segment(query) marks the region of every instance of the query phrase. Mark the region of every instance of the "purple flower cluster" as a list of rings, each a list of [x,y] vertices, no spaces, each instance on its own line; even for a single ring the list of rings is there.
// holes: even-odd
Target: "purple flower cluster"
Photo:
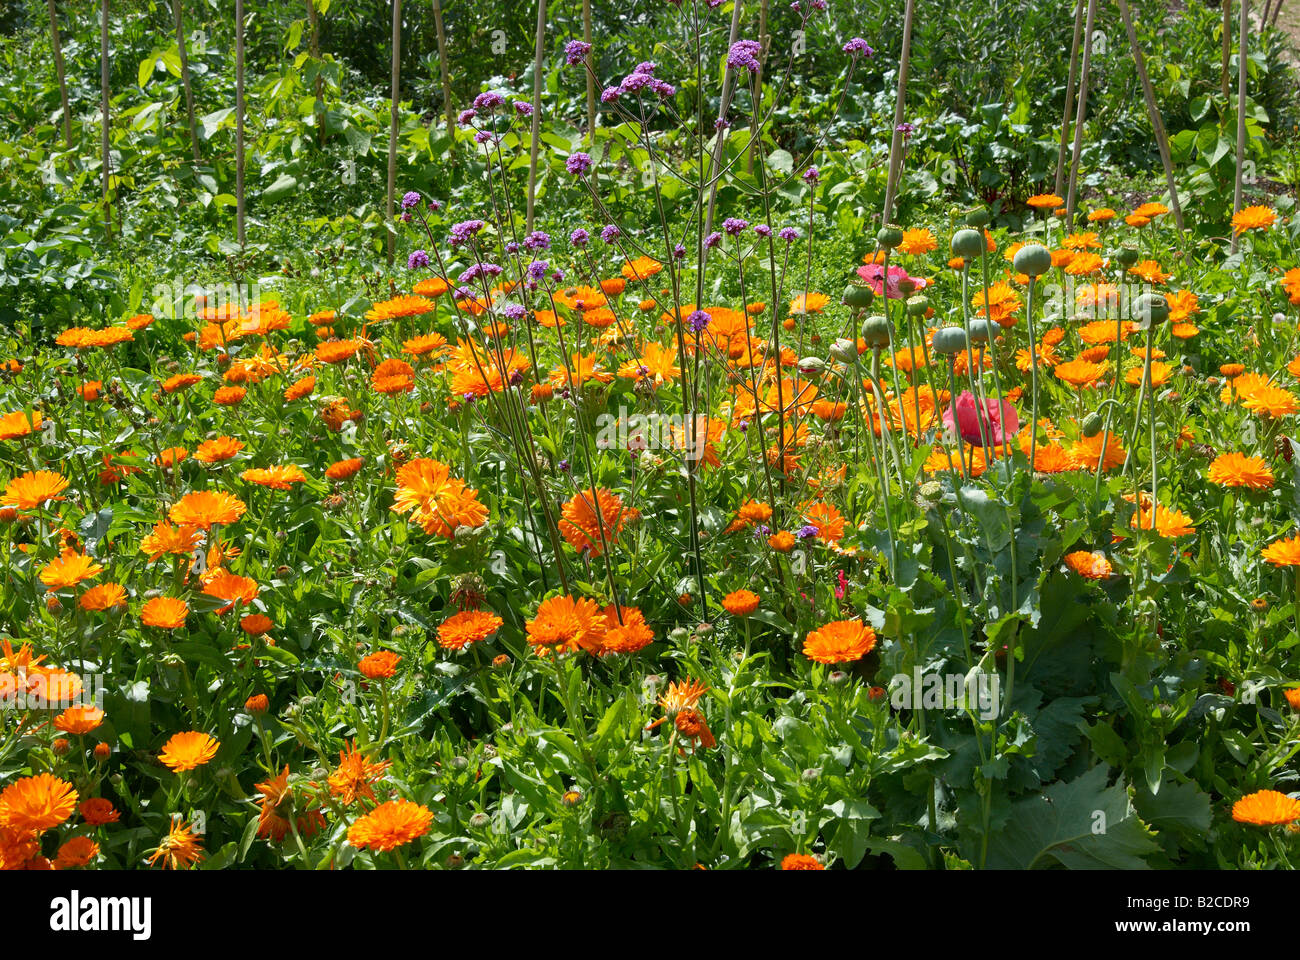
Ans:
[[[583,62],[591,50],[591,44],[575,39],[568,42],[565,47],[565,56],[566,64],[572,66],[577,65]]]
[[[450,245],[455,247],[467,242],[486,226],[483,220],[468,220],[453,225],[450,231],[449,240]]]
[[[426,251],[421,248],[412,252],[408,258],[408,269],[413,270],[425,268],[430,265],[430,259]]]
[[[477,116],[477,112],[472,109],[467,109],[462,111],[458,114],[457,121],[460,126],[469,126]]]
[[[716,248],[720,243],[723,236],[721,232],[715,231],[707,236],[704,242],[704,246],[709,249]]]
[[[854,56],[863,55],[870,57],[874,54],[874,50],[870,47],[864,39],[860,37],[854,37],[844,44],[842,48],[843,52]]]
[[[819,528],[810,524],[802,527],[795,534],[797,538],[805,540],[816,536],[819,532]]]
[[[503,273],[503,268],[498,265],[490,263],[475,263],[468,268],[459,276],[458,281],[463,284],[469,284],[481,277],[488,278],[493,278]]]
[[[786,242],[791,243],[799,238],[799,233],[797,229],[792,227],[784,227],[778,233],[778,237]]]
[[[551,240],[548,234],[542,231],[534,231],[525,237],[522,244],[524,249],[529,251],[546,249],[550,248]]]
[[[531,103],[526,101],[519,100],[513,102],[513,104],[516,114],[522,117],[530,117],[534,111]]]
[[[584,247],[588,244],[590,237],[589,232],[583,228],[575,228],[570,235],[570,243],[574,246],[579,248]]]
[[[504,105],[506,101],[502,95],[489,91],[478,95],[473,102],[473,106],[475,110],[493,110]]]
[[[591,168],[592,162],[591,156],[584,152],[575,152],[568,157],[566,161],[566,168],[571,175],[582,176]]]
[[[687,324],[694,333],[698,334],[705,330],[709,325],[711,321],[711,316],[708,312],[701,310],[696,310],[687,316],[686,320]]]
[[[530,278],[535,281],[539,281],[543,279],[549,269],[549,264],[547,261],[535,260],[527,268],[527,273]]]
[[[619,86],[606,88],[601,95],[602,102],[606,103],[618,100],[623,94],[636,93],[647,89],[664,99],[675,95],[677,88],[653,76],[657,64],[647,61],[638,64],[632,73],[623,78]]]
[[[757,58],[762,49],[758,42],[749,40],[741,40],[733,44],[729,51],[726,63],[728,67],[739,69],[746,69],[756,73],[762,66]]]
[[[728,235],[736,237],[748,227],[748,222],[739,218],[727,218],[722,225],[724,230]]]
[[[815,166],[810,166],[801,177],[808,185],[816,185],[820,179],[820,174],[819,169]]]
[[[621,234],[620,229],[615,224],[610,224],[601,229],[601,239],[607,244],[612,244]]]
[[[526,315],[527,311],[522,305],[514,303],[508,303],[502,309],[502,314],[508,319],[512,321],[518,321],[523,319]]]
[[[413,191],[409,191],[404,194],[402,198],[401,205],[403,210],[409,210],[419,204],[421,200],[420,193]]]

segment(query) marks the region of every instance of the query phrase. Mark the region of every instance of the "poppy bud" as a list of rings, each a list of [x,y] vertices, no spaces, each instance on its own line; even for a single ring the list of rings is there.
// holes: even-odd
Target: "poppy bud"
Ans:
[[[830,354],[832,358],[840,362],[848,364],[856,362],[857,356],[857,349],[856,344],[846,338],[841,338],[836,340],[830,349]]]
[[[1013,259],[1013,266],[1016,271],[1032,277],[1041,276],[1051,268],[1051,253],[1046,247],[1040,244],[1027,244],[1016,252]]]
[[[1101,416],[1096,412],[1090,412],[1084,419],[1082,423],[1082,433],[1085,438],[1091,438],[1097,436],[1101,431],[1103,427],[1103,421]]]
[[[1122,247],[1115,255],[1115,259],[1124,267],[1129,267],[1133,265],[1137,262],[1139,255],[1139,251],[1134,247]]]
[[[951,250],[954,255],[961,257],[968,261],[984,254],[987,250],[986,241],[980,231],[973,229],[961,229],[954,234],[951,241]]]
[[[981,228],[987,225],[992,219],[990,212],[983,206],[973,208],[966,212],[963,219],[968,226],[976,228]]]
[[[876,233],[876,240],[881,247],[887,250],[893,249],[898,246],[903,242],[904,236],[902,229],[894,224],[886,224]]]
[[[862,282],[851,281],[845,288],[842,298],[844,304],[854,310],[863,310],[870,307],[874,298],[874,291],[872,287]]]
[[[887,319],[882,316],[869,316],[863,322],[860,332],[862,338],[868,347],[875,348],[888,348],[891,343],[891,328]],[[856,345],[853,349],[856,353]]]

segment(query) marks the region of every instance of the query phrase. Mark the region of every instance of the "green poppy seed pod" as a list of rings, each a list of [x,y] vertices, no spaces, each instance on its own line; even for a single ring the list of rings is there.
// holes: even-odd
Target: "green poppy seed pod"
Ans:
[[[906,311],[909,316],[917,317],[924,316],[930,307],[930,302],[926,296],[922,295],[918,295],[909,298],[906,302]]]
[[[864,283],[850,282],[843,292],[842,303],[854,310],[863,310],[870,307],[874,298],[874,291],[872,287]]]
[[[897,281],[898,290],[905,296],[911,295],[917,289],[917,281],[910,277],[903,277]]]
[[[932,345],[936,353],[947,355],[953,355],[967,348],[967,339],[965,330],[957,326],[942,327],[935,332]]]
[[[951,249],[954,254],[968,260],[980,257],[987,249],[986,241],[980,231],[968,228],[957,231],[953,236],[951,242]]]
[[[894,224],[886,224],[876,233],[876,240],[881,247],[888,250],[895,248],[903,242],[904,236],[903,230],[898,226]]]
[[[845,338],[836,339],[829,352],[832,358],[842,363],[849,364],[856,362],[858,356],[857,345],[852,341]]]
[[[1147,293],[1137,298],[1134,307],[1134,313],[1140,322],[1147,322],[1152,325],[1159,325],[1167,320],[1170,312],[1169,303],[1163,294],[1153,293]]]
[[[1115,255],[1115,259],[1124,267],[1129,267],[1133,265],[1137,262],[1139,255],[1139,251],[1135,248],[1126,246],[1120,248]]]
[[[1100,414],[1096,412],[1091,412],[1086,416],[1082,422],[1082,433],[1085,438],[1092,438],[1098,435],[1102,431],[1103,425],[1103,420]]]
[[[964,221],[968,226],[976,228],[981,228],[987,225],[991,221],[992,217],[987,208],[981,206],[973,208],[967,211],[964,216]]]
[[[984,318],[971,319],[969,326],[969,338],[971,343],[976,344],[983,344],[988,343],[991,337],[991,332],[988,320]]]
[[[864,320],[860,330],[861,336],[869,348],[888,348],[891,343],[891,326],[884,316],[869,316]]]
[[[1046,273],[1052,267],[1051,254],[1047,247],[1040,244],[1026,244],[1015,253],[1013,260],[1013,265],[1016,271],[1031,277],[1037,277]]]

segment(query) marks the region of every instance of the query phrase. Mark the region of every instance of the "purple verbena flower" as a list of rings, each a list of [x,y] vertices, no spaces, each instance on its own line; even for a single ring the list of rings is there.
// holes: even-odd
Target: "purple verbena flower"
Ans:
[[[601,239],[607,244],[612,244],[621,234],[620,229],[615,224],[610,224],[601,229]]]
[[[575,228],[570,235],[570,243],[576,247],[584,247],[588,244],[590,237],[589,232],[583,228]]]
[[[402,198],[401,205],[404,210],[408,210],[418,205],[421,201],[421,197],[419,193],[414,191],[409,191],[404,194]]]
[[[542,231],[534,231],[523,239],[523,248],[530,251],[550,248],[551,240],[548,234]]]
[[[801,177],[808,185],[816,185],[820,179],[820,174],[819,169],[815,166],[810,166]]]
[[[412,252],[408,258],[408,269],[413,270],[422,269],[430,266],[430,259],[426,251],[421,248]]]
[[[727,218],[723,224],[723,228],[726,233],[731,236],[737,236],[749,226],[748,222],[739,218]]]
[[[778,237],[786,242],[791,243],[799,238],[799,233],[797,229],[792,227],[784,227],[778,233]]]
[[[711,316],[708,312],[701,310],[696,310],[687,316],[686,320],[687,324],[694,333],[698,334],[705,330],[709,325],[711,321]]]
[[[591,44],[575,39],[568,42],[565,47],[565,56],[566,64],[573,66],[582,63],[589,53],[591,49]]]
[[[747,69],[755,73],[760,69],[761,65],[757,58],[761,50],[759,42],[750,40],[740,40],[733,44],[729,51],[726,63],[728,67],[739,69]]]
[[[492,110],[505,104],[505,98],[498,93],[487,91],[479,94],[472,103],[475,110]]]
[[[592,163],[591,157],[587,153],[581,152],[575,152],[568,157],[566,161],[566,168],[571,175],[582,176],[590,169]]]
[[[874,50],[870,47],[864,39],[860,37],[854,37],[844,44],[842,48],[843,52],[854,56],[863,55],[870,57],[874,54]]]

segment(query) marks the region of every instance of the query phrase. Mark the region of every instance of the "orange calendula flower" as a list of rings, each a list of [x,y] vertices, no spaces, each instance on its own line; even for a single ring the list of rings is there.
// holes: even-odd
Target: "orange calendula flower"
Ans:
[[[1262,557],[1275,566],[1300,566],[1300,534],[1292,537],[1278,540],[1270,544],[1262,550]]]
[[[56,729],[74,735],[85,735],[96,729],[103,722],[105,715],[103,710],[95,707],[82,705],[70,707],[57,716],[53,722]]]
[[[1086,579],[1106,579],[1112,575],[1112,567],[1105,555],[1099,552],[1085,551],[1075,551],[1064,555],[1063,560],[1067,566]]]
[[[225,601],[225,605],[216,611],[219,614],[226,613],[238,603],[244,605],[250,604],[259,595],[259,585],[254,579],[237,575],[223,568],[209,574],[205,581],[202,592],[206,595]]]
[[[1261,826],[1288,824],[1300,818],[1300,801],[1274,790],[1266,789],[1246,795],[1234,803],[1232,813],[1234,821]]]
[[[17,411],[0,416],[0,440],[8,440],[17,439],[28,435],[41,428],[42,418],[38,412],[34,412],[30,415],[23,411]]]
[[[402,657],[390,651],[378,651],[362,658],[358,665],[359,671],[366,677],[370,679],[383,679],[390,678],[395,675],[397,664],[401,661]]]
[[[612,603],[601,612],[605,622],[605,630],[600,640],[599,649],[592,651],[601,656],[613,653],[630,655],[636,653],[654,641],[654,632],[646,622],[642,613],[638,608],[626,606],[617,609]]]
[[[104,583],[90,588],[81,595],[78,601],[79,606],[85,610],[95,612],[104,611],[112,608],[125,606],[127,601],[126,590],[118,583]]]
[[[53,864],[55,870],[64,870],[87,866],[99,853],[100,847],[91,837],[79,836],[70,839],[60,846]]]
[[[527,641],[540,651],[544,649],[559,652],[571,652],[580,649],[598,649],[606,627],[606,623],[597,604],[589,599],[562,595],[542,601],[534,618],[526,622]]]
[[[1166,538],[1174,538],[1192,534],[1196,530],[1190,518],[1178,510],[1172,510],[1158,504],[1153,511],[1147,506],[1143,505],[1134,514],[1129,525],[1135,529],[1150,530],[1154,529],[1159,536]]]
[[[627,521],[633,518],[633,511],[625,508],[620,497],[602,488],[590,488],[580,491],[564,505],[559,528],[566,541],[577,551],[596,558],[616,542]]]
[[[230,494],[218,491],[197,491],[188,494],[170,508],[167,515],[172,522],[184,526],[191,526],[206,531],[216,525],[227,525],[235,522],[244,514],[246,507],[244,503]]]
[[[87,825],[95,827],[110,823],[117,822],[120,818],[120,813],[115,809],[110,801],[101,797],[91,797],[82,801],[79,806],[79,813]]]
[[[1262,205],[1253,205],[1244,208],[1232,216],[1231,222],[1234,232],[1238,236],[1249,230],[1265,230],[1272,226],[1277,220],[1277,215],[1270,207]]]
[[[184,600],[173,597],[156,597],[147,601],[141,609],[141,621],[143,625],[164,629],[176,629],[183,626],[188,615],[188,607]]]
[[[158,847],[148,859],[151,866],[161,861],[165,869],[185,869],[204,858],[201,837],[193,832],[188,822],[178,817],[173,820],[168,836],[162,839]]]
[[[873,629],[859,619],[834,621],[810,632],[805,639],[803,651],[809,659],[825,664],[835,664],[856,661],[867,655],[876,646],[876,635]]]
[[[221,436],[201,443],[195,451],[194,459],[208,464],[224,462],[234,458],[245,446],[243,442],[235,438],[227,436]]]
[[[428,808],[404,799],[395,799],[382,804],[352,824],[347,835],[349,844],[359,849],[368,848],[377,852],[387,851],[411,842],[427,833],[434,815]]]
[[[159,754],[159,760],[175,772],[180,772],[194,769],[211,761],[216,754],[220,743],[205,732],[189,731],[174,734],[163,747]]]
[[[722,601],[724,609],[733,616],[746,617],[755,611],[759,606],[760,598],[757,594],[745,589],[741,589],[728,594]]]
[[[1053,210],[1064,203],[1064,199],[1054,194],[1049,193],[1047,194],[1040,194],[1029,197],[1025,202],[1032,208],[1040,210]]]
[[[464,649],[475,643],[482,642],[492,635],[504,623],[501,618],[490,611],[474,610],[466,610],[453,615],[438,627],[438,642],[443,649],[456,651]]]
[[[292,464],[287,465],[274,465],[267,468],[253,468],[242,472],[240,476],[244,481],[278,490],[292,490],[292,484],[306,481],[307,477],[300,468]]]
[[[103,566],[95,562],[93,558],[79,553],[75,549],[68,548],[63,550],[59,558],[46,565],[40,573],[40,579],[49,591],[72,588],[78,585],[83,581],[96,576],[104,570]]]
[[[397,473],[397,489],[392,508],[394,512],[411,514],[411,519],[422,526],[427,534],[453,538],[458,527],[476,528],[486,523],[488,512],[486,506],[478,501],[478,491],[468,487],[463,481],[450,476],[450,468],[445,464],[429,458],[417,458],[402,466]]]
[[[628,280],[643,280],[653,276],[660,272],[663,268],[661,263],[649,257],[639,257],[623,264],[621,271],[622,275]]]
[[[0,826],[25,834],[38,834],[61,824],[69,818],[76,806],[78,795],[72,784],[49,773],[17,779],[0,793]]]
[[[26,473],[9,481],[0,500],[0,505],[14,507],[21,510],[37,509],[47,502],[65,500],[61,493],[68,488],[68,481],[58,473],[43,470]]]
[[[1137,276],[1151,284],[1164,285],[1173,275],[1163,271],[1157,261],[1151,260],[1145,260],[1137,263],[1128,269],[1128,273]]]
[[[364,464],[364,458],[351,458],[333,463],[325,471],[325,475],[328,479],[338,481],[348,479],[358,473]]]
[[[791,853],[782,858],[781,870],[825,870],[824,864],[814,856],[805,854]]]
[[[375,799],[372,787],[382,779],[390,765],[390,761],[372,762],[357,749],[354,742],[348,742],[340,752],[340,761],[338,766],[327,778],[330,793],[345,806],[350,806],[359,798],[370,802]]]
[[[903,240],[898,249],[900,253],[908,255],[921,255],[934,251],[938,246],[938,241],[934,234],[927,229],[919,228],[903,230]]]
[[[1207,476],[1210,482],[1221,486],[1232,487],[1244,487],[1256,490],[1267,489],[1272,486],[1274,479],[1273,471],[1262,457],[1253,457],[1237,452],[1221,454],[1210,465]]]

